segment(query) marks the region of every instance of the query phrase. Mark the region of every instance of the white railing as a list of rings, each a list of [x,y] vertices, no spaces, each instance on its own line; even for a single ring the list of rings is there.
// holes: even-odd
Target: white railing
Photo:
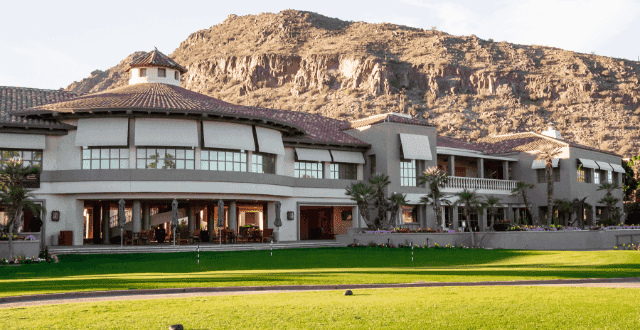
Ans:
[[[517,181],[509,180],[486,179],[482,178],[464,177],[448,177],[448,182],[445,187],[446,188],[460,189],[483,190],[495,190],[510,191],[516,187]]]

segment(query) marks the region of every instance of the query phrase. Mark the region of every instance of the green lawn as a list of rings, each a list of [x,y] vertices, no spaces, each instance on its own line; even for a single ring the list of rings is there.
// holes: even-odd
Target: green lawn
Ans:
[[[411,263],[411,249],[367,248],[324,248],[320,249],[303,249],[275,250],[272,258],[267,251],[227,252],[214,252],[200,253],[200,265],[196,264],[196,253],[105,255],[61,255],[59,264],[43,264],[14,267],[0,267],[0,296],[7,296],[74,291],[192,287],[317,284],[396,283],[408,283],[420,281],[485,281],[508,280],[595,278],[616,277],[640,277],[640,253],[633,251],[529,251],[507,250],[450,250],[414,249],[414,263]]]
[[[69,304],[7,309],[0,309],[1,324],[8,329],[167,329],[170,324],[181,323],[188,329],[374,329],[527,329],[533,328],[546,329],[640,329],[639,289],[578,288],[556,287],[446,287],[434,288],[355,290],[355,296],[343,296],[341,291],[308,292],[145,300]]]

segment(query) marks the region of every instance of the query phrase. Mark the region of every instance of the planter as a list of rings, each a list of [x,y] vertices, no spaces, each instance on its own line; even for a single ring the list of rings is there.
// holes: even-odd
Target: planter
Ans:
[[[497,231],[507,231],[509,229],[510,225],[510,223],[499,223],[501,224],[495,223],[494,226],[494,230]]]

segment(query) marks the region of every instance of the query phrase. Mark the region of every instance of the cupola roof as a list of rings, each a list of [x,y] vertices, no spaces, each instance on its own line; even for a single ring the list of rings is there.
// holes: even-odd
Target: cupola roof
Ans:
[[[133,60],[129,65],[127,72],[132,68],[137,67],[147,67],[151,66],[156,67],[167,67],[172,68],[181,72],[182,73],[186,73],[187,69],[182,66],[155,48],[155,49],[138,58]]]

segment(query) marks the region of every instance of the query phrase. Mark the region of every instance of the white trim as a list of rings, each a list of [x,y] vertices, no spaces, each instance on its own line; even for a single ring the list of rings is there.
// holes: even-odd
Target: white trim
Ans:
[[[259,148],[260,152],[282,155],[285,155],[285,150],[282,139],[282,135],[279,131],[256,126],[256,134]]]
[[[75,142],[75,146],[79,147],[108,146],[116,146],[121,147],[128,146],[128,135],[129,131],[128,118],[82,118],[78,120]]]
[[[403,152],[404,159],[425,160],[432,160],[433,158],[431,150],[428,136],[424,135],[419,135],[399,133]]]
[[[25,134],[0,133],[0,148],[23,149],[31,149],[42,150],[46,149],[46,140],[44,135]]]
[[[135,125],[135,146],[160,146],[198,147],[198,139],[197,122],[193,120],[172,119],[158,118],[136,118]]]
[[[255,144],[251,125],[247,125],[224,122],[204,121],[203,124],[203,132],[204,148],[215,148],[239,150],[244,150],[255,151]]]
[[[340,163],[365,164],[365,160],[363,154],[360,152],[343,151],[331,150],[331,154],[333,158],[333,162]]]
[[[329,150],[319,149],[295,148],[296,154],[299,161],[306,161],[327,162],[331,162],[332,160]]]

